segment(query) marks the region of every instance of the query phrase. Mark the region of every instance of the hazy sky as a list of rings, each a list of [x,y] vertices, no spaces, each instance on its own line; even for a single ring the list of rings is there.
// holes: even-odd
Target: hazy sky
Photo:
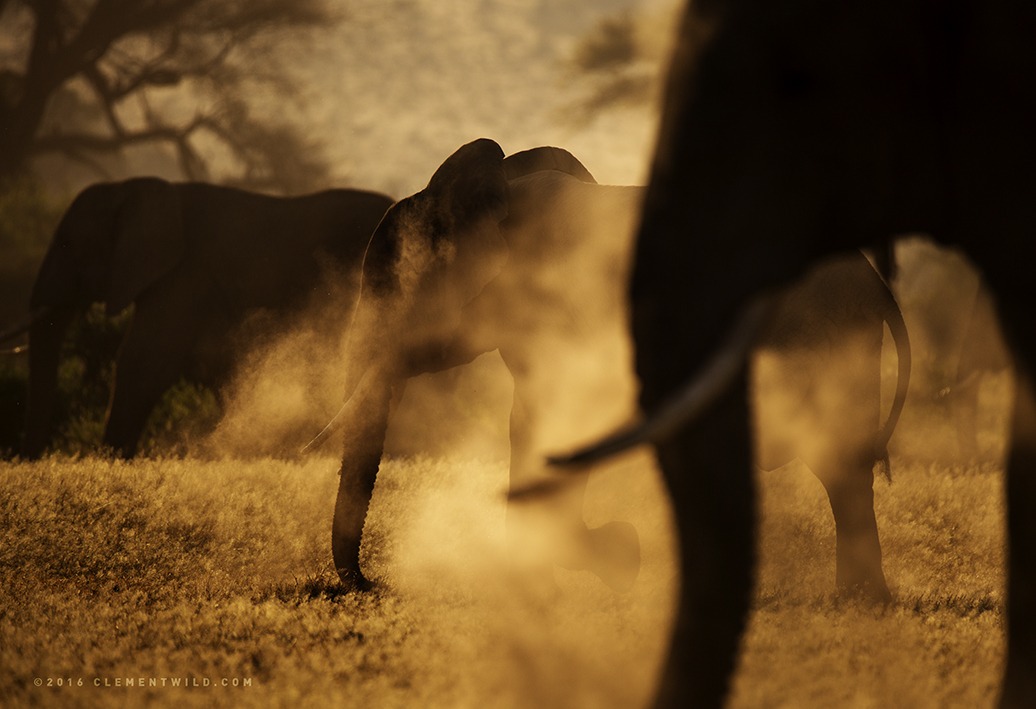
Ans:
[[[350,0],[344,21],[314,42],[292,49],[301,85],[310,88],[306,116],[328,145],[336,174],[349,182],[402,196],[422,188],[436,167],[458,146],[477,137],[492,137],[509,153],[546,143],[571,149],[603,183],[641,183],[654,132],[654,117],[650,110],[613,110],[586,125],[571,121],[567,107],[587,88],[564,67],[578,40],[602,18],[617,11],[656,6],[661,0],[455,0]]]
[[[296,123],[328,148],[333,186],[355,186],[384,191],[400,198],[423,187],[437,166],[460,145],[479,137],[494,138],[507,153],[547,144],[571,149],[602,183],[642,184],[654,138],[655,116],[652,106],[607,110],[590,121],[574,119],[573,108],[592,85],[570,67],[575,48],[602,19],[627,11],[658,17],[657,8],[672,6],[675,0],[327,0],[337,21],[322,29],[289,35],[275,48],[274,60],[291,79],[298,96],[289,97],[268,86],[251,97],[258,114]],[[108,163],[111,179],[143,174],[183,179],[167,145],[158,155],[152,146],[126,151],[122,160]],[[45,161],[43,179],[57,192],[71,192],[103,177],[68,161]],[[198,108],[183,91],[152,95],[152,105],[178,122],[189,120]],[[8,23],[0,29],[0,52],[15,45],[14,37],[29,29]],[[121,117],[130,124],[139,122],[139,104],[132,99],[118,106]],[[211,164],[214,182],[222,177],[218,164]],[[669,37],[660,36],[657,44],[664,45]]]

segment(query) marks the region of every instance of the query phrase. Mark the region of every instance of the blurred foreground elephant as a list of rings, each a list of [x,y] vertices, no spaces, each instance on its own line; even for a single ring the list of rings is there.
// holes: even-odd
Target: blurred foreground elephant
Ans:
[[[306,307],[314,298],[328,296],[327,283],[347,281],[336,271],[355,270],[360,265],[367,242],[392,200],[377,193],[342,189],[289,198],[267,196],[219,186],[196,183],[172,184],[156,178],[139,178],[90,186],[78,195],[60,221],[31,293],[30,358],[30,392],[23,452],[31,458],[42,454],[52,434],[57,370],[62,341],[70,323],[92,303],[103,302],[110,316],[134,305],[132,321],[119,350],[103,442],[125,458],[134,455],[147,417],[164,391],[184,375],[212,386],[222,382],[247,345],[236,337],[247,317],[260,309],[286,315]]]
[[[942,3],[913,0],[773,1],[701,0],[687,9],[669,77],[660,134],[638,237],[630,293],[641,403],[649,415],[644,425],[594,448],[581,461],[642,441],[653,441],[677,515],[682,580],[677,617],[657,702],[663,706],[718,707],[726,696],[752,592],[755,522],[746,350],[772,313],[772,297],[825,257],[862,246],[883,244],[900,234],[923,233],[965,250],[989,286],[1018,374],[1006,483],[1009,541],[1007,603],[1008,656],[1000,701],[1006,707],[1036,707],[1036,415],[1031,378],[1036,367],[1036,328],[1034,322],[1036,240],[1036,5],[1004,0],[962,0]],[[707,300],[712,305],[705,317],[686,305]]]
[[[364,264],[362,290],[350,336],[354,344],[348,365],[351,397],[339,417],[347,435],[333,531],[334,560],[344,583],[366,587],[358,560],[361,537],[389,420],[389,397],[411,376],[468,362],[485,351],[498,350],[514,378],[514,405],[511,422],[511,486],[516,490],[541,476],[538,453],[576,434],[588,439],[630,414],[632,406],[603,412],[611,393],[593,388],[595,375],[607,381],[630,369],[626,308],[618,286],[627,280],[633,229],[643,194],[642,188],[597,185],[571,154],[555,148],[541,148],[506,157],[496,143],[483,139],[463,146],[440,167],[425,190],[393,206],[373,237]],[[799,411],[813,414],[799,426],[820,429],[815,445],[803,446],[801,431],[769,435],[759,463],[773,469],[799,455],[809,463],[828,490],[838,527],[838,586],[888,598],[873,510],[873,464],[887,463],[885,449],[905,400],[910,358],[903,318],[887,286],[859,252],[823,271],[785,300],[781,317],[761,348],[782,384],[778,392]],[[579,538],[576,554],[560,563],[571,568],[589,568],[615,588],[626,588],[635,575],[635,538],[631,530],[616,523],[588,531],[582,521],[582,493],[587,479],[583,475],[554,503]],[[900,377],[888,421],[878,432],[882,334],[887,320],[899,346]],[[564,426],[552,441],[543,435],[544,419],[579,419],[579,430]],[[697,313],[711,307],[705,297],[687,310]],[[782,428],[767,420],[760,422],[769,433]],[[602,349],[613,353],[600,373]],[[596,416],[578,407],[582,399]]]

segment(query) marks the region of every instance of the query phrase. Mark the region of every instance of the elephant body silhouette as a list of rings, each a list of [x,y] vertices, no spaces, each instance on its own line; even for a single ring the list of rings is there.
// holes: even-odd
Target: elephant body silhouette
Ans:
[[[812,270],[780,299],[768,328],[757,342],[753,368],[755,463],[764,470],[773,470],[797,457],[809,467],[825,486],[836,526],[836,588],[840,594],[887,602],[891,597],[882,567],[882,555],[874,512],[872,487],[875,467],[891,480],[888,445],[906,402],[912,359],[909,339],[903,315],[889,287],[863,254],[857,250]],[[896,345],[898,364],[895,394],[885,421],[879,426],[882,385],[881,368],[883,335],[886,322]]]
[[[336,569],[344,584],[363,589],[371,585],[359,567],[361,537],[382,455],[392,401],[410,377],[466,364],[484,352],[498,351],[514,380],[514,399],[510,422],[510,480],[522,485],[540,469],[535,452],[549,445],[552,432],[543,419],[578,420],[577,435],[595,435],[629,414],[625,406],[606,403],[624,399],[632,406],[632,394],[596,397],[603,405],[575,410],[568,408],[582,396],[554,397],[567,366],[578,367],[578,354],[597,357],[583,342],[593,340],[615,360],[629,362],[622,299],[613,283],[625,277],[638,192],[630,188],[600,186],[571,154],[556,148],[539,148],[506,157],[496,142],[481,140],[463,146],[441,165],[425,189],[393,205],[372,237],[363,265],[361,290],[347,346],[347,401],[333,424],[344,431],[344,449],[332,531],[332,550]],[[556,563],[568,568],[590,570],[615,589],[628,589],[639,571],[639,538],[630,524],[616,521],[591,529],[582,520],[582,499],[586,481],[582,476],[560,496],[552,520],[558,520],[552,560],[530,559],[537,569]],[[523,535],[513,504],[508,511],[508,529],[516,550],[526,555],[531,535]],[[586,239],[594,217],[605,217],[592,245]],[[605,207],[603,214],[587,215],[587,199]],[[580,395],[593,396],[593,383],[580,387]]]
[[[601,366],[605,382],[631,370],[627,311],[619,288],[628,278],[633,232],[644,189],[596,184],[574,157],[558,148],[540,148],[505,157],[498,144],[483,138],[460,148],[436,172],[426,189],[394,206],[372,238],[364,268],[364,283],[350,336],[356,339],[348,364],[351,395],[341,415],[346,438],[333,532],[334,562],[345,584],[368,586],[359,564],[360,542],[389,420],[390,399],[408,377],[469,362],[483,352],[498,350],[514,379],[514,401],[511,418],[511,488],[517,491],[542,475],[539,454],[570,436],[589,438],[632,414],[634,394],[630,385],[626,407],[600,404],[615,398],[594,381]],[[817,273],[804,287],[785,298],[780,317],[761,348],[761,356],[771,355],[784,393],[815,412],[823,443],[805,451],[798,435],[766,437],[770,447],[760,463],[772,469],[799,455],[810,463],[829,491],[838,529],[838,586],[888,597],[872,503],[872,466],[880,459],[904,403],[910,358],[903,317],[890,291],[862,254],[858,254]],[[578,552],[560,564],[594,571],[615,588],[626,588],[632,580],[635,536],[618,523],[587,531],[582,521],[582,493],[587,478],[580,476],[554,500],[559,515],[576,534]],[[885,321],[896,336],[901,366],[897,395],[886,424],[879,429],[880,355]],[[814,392],[834,377],[841,396],[831,411],[820,406]],[[842,347],[854,355],[848,368],[833,368]],[[578,419],[580,429],[558,424]]]
[[[755,530],[746,345],[772,312],[772,296],[825,258],[864,246],[883,247],[898,235],[923,233],[964,250],[980,271],[992,295],[1018,374],[1006,476],[1008,551],[1007,617],[1008,655],[999,703],[1006,707],[1036,707],[1036,417],[1031,378],[1036,367],[1036,335],[1032,315],[1036,215],[1036,91],[1036,9],[1026,2],[962,0],[950,3],[856,0],[834,3],[713,0],[687,6],[669,74],[661,125],[640,227],[629,293],[642,406],[649,416],[637,432],[600,444],[577,460],[647,440],[654,445],[676,513],[682,583],[669,651],[656,702],[660,706],[719,706],[726,695],[751,597]],[[686,305],[705,300],[711,305],[704,319]]]
[[[31,291],[30,358],[30,389],[23,454],[34,458],[44,452],[51,435],[58,364],[62,340],[70,323],[92,303],[103,302],[110,316],[134,305],[133,316],[116,358],[115,378],[102,441],[121,456],[134,456],[147,417],[162,394],[183,375],[214,386],[224,381],[245,346],[236,336],[244,320],[259,309],[285,315],[302,310],[313,298],[326,295],[328,282],[347,282],[339,272],[358,269],[368,238],[393,200],[377,193],[343,189],[290,198],[269,196],[203,183],[171,183],[155,178],[135,178],[123,182],[95,184],[81,191],[60,221]]]

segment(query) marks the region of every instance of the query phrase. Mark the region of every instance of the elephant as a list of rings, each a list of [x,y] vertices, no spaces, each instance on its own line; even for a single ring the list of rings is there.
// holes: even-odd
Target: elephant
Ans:
[[[979,456],[980,448],[978,441],[979,395],[984,375],[1002,372],[1010,366],[1002,336],[997,327],[995,309],[988,290],[980,285],[969,313],[960,350],[953,384],[943,394],[948,397],[957,431],[958,453],[962,459],[973,460]]]
[[[774,297],[812,265],[860,246],[882,247],[903,234],[923,234],[965,253],[982,274],[994,301],[1018,377],[1006,466],[1007,535],[1007,660],[999,698],[1001,707],[1036,707],[1036,415],[1031,378],[1036,367],[1036,329],[1033,324],[1036,193],[1036,43],[1036,9],[1028,3],[1003,0],[938,3],[915,0],[841,2],[705,0],[688,4],[678,29],[628,292],[644,423],[558,460],[576,466],[640,443],[652,443],[677,517],[681,586],[667,657],[655,701],[658,706],[719,706],[727,694],[753,586],[755,523],[746,357],[756,336],[772,316]],[[686,306],[705,298],[711,306],[704,320]]]
[[[841,596],[857,596],[879,602],[892,600],[882,567],[882,556],[873,503],[873,481],[875,468],[891,480],[888,446],[906,402],[912,360],[909,337],[903,315],[888,284],[864,254],[857,250],[812,270],[779,300],[769,325],[756,341],[752,383],[757,403],[753,428],[757,432],[754,462],[762,470],[773,470],[798,457],[823,482],[836,524],[836,588]],[[880,416],[882,341],[886,322],[897,348],[898,368],[895,393],[886,421],[875,431]]]
[[[633,225],[644,189],[597,184],[571,154],[556,148],[540,148],[505,157],[497,144],[483,138],[461,148],[440,167],[425,190],[392,207],[370,243],[351,335],[357,338],[349,364],[353,395],[343,410],[348,429],[333,528],[333,561],[344,583],[354,588],[370,586],[359,565],[359,547],[388,424],[391,394],[406,378],[462,363],[496,348],[515,380],[511,423],[511,488],[517,490],[535,480],[540,467],[530,454],[547,443],[534,441],[537,423],[566,402],[551,398],[553,391],[573,386],[574,377],[558,375],[563,357],[591,362],[590,344],[625,342],[626,308],[610,288],[628,274]],[[872,470],[875,462],[888,464],[885,449],[903,407],[910,368],[909,344],[901,313],[889,288],[860,252],[824,270],[785,300],[781,316],[760,350],[777,354],[781,378],[797,404],[810,403],[827,434],[807,454],[794,436],[772,436],[760,463],[772,469],[799,455],[810,462],[828,490],[837,522],[837,586],[888,597],[873,509]],[[634,558],[631,532],[617,523],[587,532],[580,518],[584,476],[557,506],[583,538],[580,548],[600,551],[599,555],[567,560],[567,567],[589,567],[614,587],[626,589],[634,575],[620,560]],[[887,320],[899,346],[900,377],[887,423],[878,432],[882,333]],[[863,334],[850,370],[832,369],[833,360],[851,331]],[[826,408],[815,390],[834,375],[844,396]],[[608,562],[607,542],[620,549],[618,565]],[[796,368],[810,373],[788,376]]]
[[[368,239],[393,200],[385,195],[361,190],[337,189],[296,197],[276,197],[205,183],[170,183],[159,178],[145,177],[89,186],[79,193],[60,221],[33,286],[30,299],[29,350],[29,393],[23,455],[36,458],[45,450],[52,434],[57,373],[62,340],[70,324],[92,303],[104,302],[109,316],[134,306],[131,322],[117,353],[115,375],[102,442],[123,458],[135,455],[146,419],[164,391],[183,375],[213,387],[226,380],[242,350],[242,326],[257,312],[269,313],[280,328],[315,298],[329,297],[328,283],[346,281],[334,272],[358,270]]]
[[[541,423],[551,412],[542,399],[557,386],[560,353],[577,351],[583,338],[601,342],[617,358],[628,357],[622,299],[614,288],[603,288],[598,299],[578,283],[612,283],[625,276],[639,194],[637,189],[598,185],[579,160],[560,148],[542,147],[505,156],[498,143],[483,138],[462,146],[437,169],[425,189],[392,205],[370,240],[362,267],[360,291],[350,325],[346,359],[346,404],[313,446],[338,429],[344,430],[344,448],[332,529],[332,550],[335,567],[345,587],[361,590],[372,587],[359,562],[362,533],[381,460],[392,407],[409,378],[466,364],[485,352],[497,351],[514,379],[514,398],[510,420],[510,478],[512,486],[524,484],[540,467],[535,451],[543,448],[550,429]],[[617,591],[630,588],[639,570],[639,537],[630,523],[614,521],[590,529],[581,518],[585,477],[568,487],[548,516],[557,527],[557,554],[533,556],[529,564],[546,578],[554,562],[568,569],[591,571]],[[607,405],[579,413],[583,425],[598,433],[626,414]],[[510,505],[506,524],[516,552],[525,554],[527,537],[516,539],[521,511]],[[597,219],[603,227],[594,240],[587,240]]]

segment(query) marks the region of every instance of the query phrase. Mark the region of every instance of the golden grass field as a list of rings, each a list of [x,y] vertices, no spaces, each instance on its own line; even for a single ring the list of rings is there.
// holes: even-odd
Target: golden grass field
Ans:
[[[589,575],[557,570],[556,585],[532,581],[509,564],[504,545],[504,462],[441,458],[392,459],[382,469],[367,526],[362,562],[379,589],[366,595],[341,592],[330,563],[329,526],[337,480],[333,457],[304,462],[168,459],[121,462],[53,457],[37,463],[0,463],[0,706],[118,706],[575,707],[643,706],[662,657],[663,638],[674,600],[673,552],[667,505],[648,455],[634,455],[593,478],[587,496],[587,521],[630,520],[641,533],[644,567],[632,593],[618,597]],[[893,483],[876,482],[876,508],[895,604],[882,610],[834,599],[834,526],[821,484],[800,464],[761,474],[760,584],[731,701],[735,707],[981,707],[993,702],[1003,655],[1002,480],[997,464],[959,466],[899,458]]]

